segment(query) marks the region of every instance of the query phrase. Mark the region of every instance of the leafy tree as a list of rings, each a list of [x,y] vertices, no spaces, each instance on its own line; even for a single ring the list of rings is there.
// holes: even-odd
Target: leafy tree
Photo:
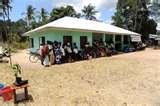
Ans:
[[[96,19],[95,15],[97,15],[95,14],[99,12],[97,10],[96,12],[95,6],[94,6],[90,4],[88,6],[84,6],[84,8],[82,10],[82,14],[86,19],[91,20],[92,20]]]
[[[64,6],[56,8],[53,9],[50,14],[50,21],[53,21],[66,16],[75,17],[80,17],[80,14],[76,13],[75,9],[71,6],[69,5],[65,7]]]
[[[154,1],[150,3],[149,6],[150,14],[153,19],[158,22],[160,22],[160,2],[159,2],[155,0],[152,0]]]
[[[154,20],[149,19],[149,11],[147,7],[148,1],[149,0],[118,0],[117,8],[117,12],[115,14],[112,18],[114,22],[115,25],[120,26],[124,28],[129,30],[134,31],[143,35],[143,37],[141,38],[148,39],[148,35],[151,33],[155,32],[156,26],[155,22],[152,21]],[[148,28],[153,29],[151,30],[147,30]]]

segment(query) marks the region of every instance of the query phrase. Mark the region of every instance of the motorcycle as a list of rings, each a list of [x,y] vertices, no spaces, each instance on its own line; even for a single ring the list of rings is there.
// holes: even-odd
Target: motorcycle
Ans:
[[[3,49],[1,54],[0,52],[0,58],[6,57],[10,57],[9,50],[8,49],[4,49],[4,51]]]

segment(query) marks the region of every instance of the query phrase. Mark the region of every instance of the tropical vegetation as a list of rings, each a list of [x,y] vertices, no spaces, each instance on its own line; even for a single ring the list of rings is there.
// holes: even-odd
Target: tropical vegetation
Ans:
[[[0,41],[6,42],[10,38],[15,41],[13,45],[20,46],[17,48],[24,48],[27,44],[26,40],[28,39],[26,37],[22,37],[22,34],[27,31],[35,28],[50,22],[66,16],[81,18],[82,17],[89,20],[97,20],[96,15],[98,12],[95,7],[91,4],[84,6],[84,7],[81,11],[81,13],[79,13],[75,10],[73,6],[68,5],[54,8],[49,13],[46,9],[42,8],[41,9],[41,10],[37,12],[36,7],[35,9],[32,5],[28,5],[25,12],[21,14],[25,17],[14,22],[11,22],[10,18],[9,20],[9,15],[11,8],[12,10],[11,4],[12,0],[0,0],[0,31],[1,29],[0,36]],[[142,34],[143,39],[148,39],[148,35],[151,34],[155,34],[156,32],[157,23],[154,21],[159,19],[159,11],[155,11],[156,9],[159,10],[159,4],[153,4],[152,7],[149,3],[149,0],[118,0],[116,11],[113,17],[112,16],[113,22],[113,24],[126,29]],[[154,15],[154,19],[150,18],[151,16],[153,17]]]
[[[149,34],[156,34],[156,30],[157,24],[154,20],[150,18],[150,12],[148,8],[149,2],[149,0],[118,0],[117,6],[116,10],[117,10],[115,14],[112,18],[114,22],[113,24],[129,30],[142,34],[142,36],[143,40],[147,40],[149,36]]]

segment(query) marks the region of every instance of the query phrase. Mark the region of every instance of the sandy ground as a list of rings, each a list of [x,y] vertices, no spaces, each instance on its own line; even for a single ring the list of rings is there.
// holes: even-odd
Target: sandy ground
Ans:
[[[92,60],[73,63],[61,65],[57,65],[47,68],[42,67],[38,64],[33,64],[29,63],[27,54],[23,51],[13,56],[13,61],[19,63],[20,61],[23,68],[23,77],[29,80],[30,87],[29,90],[29,94],[33,97],[33,101],[30,101],[25,103],[21,103],[18,105],[33,106],[93,106],[113,106],[117,105],[124,106],[136,105],[141,106],[160,106],[160,50],[155,50],[147,49],[147,50],[139,52],[132,53],[119,55],[111,57],[101,58]],[[0,81],[10,85],[13,82],[14,78],[13,74],[10,70],[8,64],[4,64],[0,63]],[[5,103],[0,99],[0,105],[13,105],[13,101]]]

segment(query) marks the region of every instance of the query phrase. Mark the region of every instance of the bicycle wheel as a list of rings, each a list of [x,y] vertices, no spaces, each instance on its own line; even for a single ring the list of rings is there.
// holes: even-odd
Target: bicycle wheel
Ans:
[[[39,60],[38,56],[34,55],[30,55],[29,57],[29,61],[32,63],[37,63],[38,59]]]

